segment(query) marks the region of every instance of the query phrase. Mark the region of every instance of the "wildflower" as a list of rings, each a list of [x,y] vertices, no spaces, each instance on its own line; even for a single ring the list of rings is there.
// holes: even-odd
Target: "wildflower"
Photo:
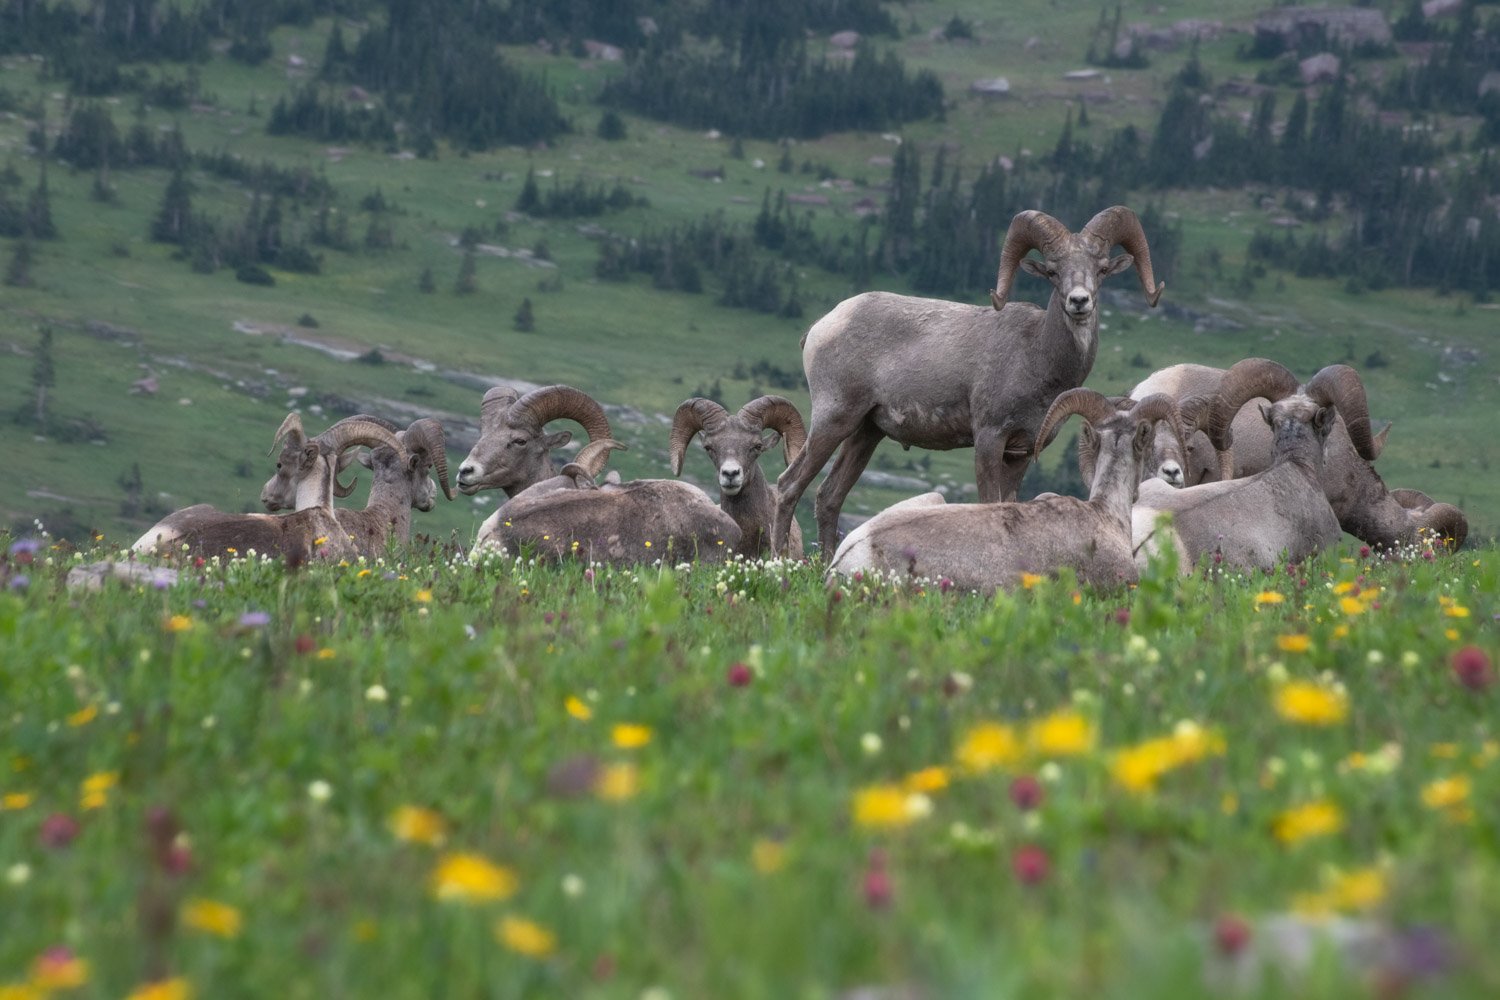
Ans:
[[[517,953],[528,957],[540,959],[549,956],[556,948],[556,938],[553,933],[535,922],[519,917],[505,916],[495,925],[495,934],[498,941],[507,948]]]
[[[1091,722],[1075,711],[1065,710],[1051,714],[1033,722],[1028,729],[1027,741],[1033,753],[1048,756],[1074,756],[1090,752],[1095,745],[1096,733]]]
[[[1277,636],[1277,646],[1281,651],[1298,653],[1307,652],[1311,646],[1310,638],[1304,634],[1285,634]]]
[[[576,874],[568,873],[561,881],[561,887],[564,894],[570,898],[580,898],[586,890],[586,884],[584,879]]]
[[[1276,839],[1289,846],[1295,845],[1305,840],[1335,834],[1343,829],[1345,822],[1342,810],[1335,804],[1325,799],[1312,801],[1283,811],[1274,819],[1272,832]]]
[[[417,590],[414,598],[417,603],[426,604],[431,602],[432,598],[432,592],[427,589]]]
[[[1030,885],[1038,884],[1046,879],[1050,870],[1050,862],[1046,851],[1038,845],[1022,845],[1013,855],[1011,861],[1013,872],[1023,884]]]
[[[1362,614],[1368,609],[1368,605],[1357,597],[1345,596],[1340,599],[1339,605],[1341,610],[1345,615],[1353,617]]]
[[[441,846],[446,839],[447,829],[445,820],[440,814],[432,810],[412,805],[403,805],[392,814],[389,821],[389,826],[394,836],[399,840],[418,843],[430,846]]]
[[[1243,918],[1234,914],[1223,914],[1215,922],[1213,931],[1214,943],[1219,952],[1228,956],[1237,955],[1249,943],[1252,933],[1249,923]]]
[[[1429,809],[1447,811],[1451,812],[1467,803],[1470,797],[1472,786],[1471,779],[1465,775],[1457,775],[1448,778],[1438,779],[1426,784],[1421,793],[1423,804]]]
[[[955,751],[955,760],[966,772],[978,774],[1009,765],[1017,761],[1021,755],[1021,745],[1013,729],[1009,726],[994,722],[984,722],[976,725],[967,731]]]
[[[248,611],[241,615],[238,622],[240,627],[248,629],[264,627],[270,623],[271,617],[268,612],[260,611]]]
[[[1452,604],[1444,609],[1444,613],[1447,617],[1456,618],[1467,618],[1471,615],[1468,608],[1462,605]]]
[[[98,772],[85,779],[81,784],[80,801],[80,809],[89,810],[101,808],[107,803],[108,792],[118,784],[118,772]]]
[[[365,700],[376,703],[385,703],[389,697],[389,693],[383,685],[375,684],[368,687],[365,693]]]
[[[20,886],[26,884],[31,878],[32,871],[29,865],[23,862],[18,862],[9,866],[5,872],[5,881],[12,886]]]
[[[593,712],[591,708],[576,696],[570,695],[565,702],[565,710],[572,718],[582,721],[587,721],[592,718]]]
[[[1298,894],[1294,897],[1292,906],[1295,911],[1310,916],[1323,916],[1337,912],[1364,912],[1375,909],[1384,901],[1388,893],[1387,879],[1383,869],[1372,866],[1346,872],[1335,869],[1324,875],[1324,886],[1316,892]]]
[[[333,648],[325,647],[318,650],[317,657],[320,660],[330,660],[335,658],[337,654]]]
[[[614,726],[612,732],[612,739],[615,745],[622,749],[634,749],[645,746],[651,742],[653,731],[649,726],[637,724],[622,723]]]
[[[880,736],[873,732],[866,732],[861,737],[861,749],[866,756],[876,756],[883,750],[883,742]]]
[[[309,783],[307,787],[307,793],[310,799],[316,803],[325,803],[331,798],[333,791],[331,784],[324,780],[318,779]]]
[[[756,871],[764,875],[774,874],[785,866],[787,851],[784,841],[767,838],[758,838],[751,846],[751,862]]]
[[[877,910],[883,909],[890,905],[894,896],[894,884],[886,868],[886,857],[883,850],[871,850],[862,880],[862,891],[867,907]]]
[[[193,994],[190,983],[184,977],[174,977],[142,985],[138,987],[127,996],[126,1000],[191,1000]]]
[[[749,685],[753,677],[753,672],[746,663],[736,662],[729,667],[726,679],[731,687],[743,687]]]
[[[32,963],[30,970],[29,985],[44,995],[50,992],[78,988],[89,981],[89,962],[75,955],[67,946],[55,946],[41,953]]]
[[[1263,606],[1280,604],[1285,602],[1286,598],[1283,594],[1273,591],[1264,591],[1257,594],[1254,599],[1254,604],[1257,609]]]
[[[1021,576],[1021,583],[1023,588],[1028,590],[1033,588],[1045,578],[1041,575],[1023,572]]]
[[[1490,660],[1486,653],[1476,646],[1464,646],[1454,653],[1451,662],[1452,671],[1456,679],[1465,687],[1472,691],[1481,691],[1488,687],[1493,679]]]
[[[164,623],[163,628],[170,633],[179,633],[190,630],[194,624],[192,618],[186,615],[178,614],[169,617]]]
[[[1155,738],[1115,751],[1110,760],[1110,770],[1117,783],[1130,792],[1143,793],[1153,791],[1161,777],[1172,771],[1210,756],[1224,754],[1225,746],[1222,736],[1205,730],[1195,723],[1186,722],[1179,725],[1170,736]]]
[[[861,827],[882,828],[892,828],[904,826],[930,812],[931,804],[925,795],[909,793],[898,785],[890,784],[877,784],[857,791],[852,804],[852,816],[855,823]]]
[[[503,900],[513,895],[518,887],[517,877],[511,869],[493,863],[480,855],[472,853],[450,853],[440,858],[429,879],[431,891],[436,898],[443,901],[470,904]]]
[[[941,791],[947,788],[950,782],[949,770],[941,766],[932,766],[917,771],[907,776],[902,786],[910,793],[921,793],[925,794]]]
[[[28,808],[35,798],[30,792],[12,792],[0,796],[0,811],[18,811]]]
[[[1284,720],[1302,725],[1327,726],[1342,722],[1347,715],[1348,709],[1347,697],[1344,693],[1316,683],[1300,681],[1281,684],[1273,693],[1273,704],[1278,715]]]
[[[600,771],[594,783],[595,794],[603,800],[616,802],[628,800],[638,794],[641,782],[638,768],[633,764],[627,762],[608,765]]]
[[[182,923],[188,928],[228,939],[238,937],[242,927],[242,916],[239,909],[229,904],[213,900],[200,898],[189,900],[184,904],[182,912]]]
[[[1028,811],[1038,808],[1046,795],[1042,785],[1036,778],[1029,775],[1023,775],[1015,778],[1012,782],[1009,789],[1009,797],[1016,806],[1023,811]]]
[[[56,850],[66,847],[75,839],[80,831],[79,823],[67,814],[55,813],[43,820],[40,826],[38,836],[43,847]]]
[[[66,721],[69,726],[76,728],[84,726],[93,721],[98,716],[98,709],[97,705],[90,704],[66,717]]]

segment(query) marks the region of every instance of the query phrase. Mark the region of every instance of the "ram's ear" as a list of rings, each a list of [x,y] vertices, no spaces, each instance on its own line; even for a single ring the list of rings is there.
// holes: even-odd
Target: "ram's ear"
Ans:
[[[370,450],[361,449],[355,453],[355,460],[366,469],[373,469],[373,454]]]
[[[1337,420],[1337,411],[1332,406],[1325,406],[1319,408],[1315,414],[1312,423],[1314,430],[1320,438],[1327,438]]]
[[[1263,419],[1267,425],[1272,425],[1271,407],[1269,404],[1263,403],[1259,403],[1258,406]]]
[[[760,444],[762,452],[768,452],[775,448],[781,439],[782,435],[778,431],[770,430],[764,434],[760,440]]]
[[[547,435],[545,438],[545,449],[549,451],[562,447],[571,441],[572,431],[562,431],[554,434]]]
[[[1031,257],[1021,258],[1020,265],[1027,273],[1044,280],[1052,280],[1044,261]]]
[[[303,447],[301,455],[301,464],[303,468],[311,468],[320,456],[320,449],[318,443],[310,442]]]
[[[1136,428],[1133,443],[1133,449],[1137,455],[1142,454],[1150,448],[1154,442],[1155,432],[1155,424],[1149,421],[1141,421]]]
[[[1109,259],[1102,273],[1101,277],[1107,277],[1120,273],[1130,267],[1134,261],[1134,257],[1128,253],[1123,253]]]

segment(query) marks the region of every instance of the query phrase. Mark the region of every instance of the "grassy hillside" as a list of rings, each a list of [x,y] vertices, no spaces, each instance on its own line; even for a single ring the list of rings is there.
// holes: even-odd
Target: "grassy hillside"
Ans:
[[[113,170],[111,203],[90,199],[95,175],[52,164],[47,177],[60,240],[36,245],[35,287],[0,289],[0,397],[9,409],[27,407],[38,324],[54,328],[57,374],[52,413],[104,431],[102,444],[14,437],[16,474],[0,482],[0,522],[47,521],[127,539],[153,518],[121,516],[122,479],[138,464],[144,499],[161,509],[201,501],[250,510],[270,466],[262,455],[285,411],[328,394],[388,411],[475,420],[481,390],[464,374],[573,384],[626,411],[616,419],[632,449],[617,462],[627,475],[666,475],[664,418],[685,397],[720,380],[728,403],[747,399],[754,380],[733,378],[738,363],[800,370],[798,339],[812,319],[855,288],[814,268],[799,274],[807,316],[793,321],[714,306],[713,296],[655,292],[643,278],[623,285],[596,281],[594,226],[632,235],[716,213],[749,224],[767,190],[826,196],[812,211],[822,232],[853,231],[855,201],[881,197],[894,137],[849,133],[792,145],[793,174],[778,173],[779,145],[747,140],[738,159],[729,139],[626,116],[626,141],[596,139],[594,94],[615,66],[517,48],[506,57],[546,75],[576,131],[550,147],[465,154],[443,146],[435,161],[265,135],[265,112],[310,70],[291,65],[294,55],[315,65],[329,22],[308,28],[277,31],[273,58],[253,70],[219,55],[201,68],[203,102],[186,111],[139,110],[150,128],[180,127],[189,148],[312,168],[335,186],[356,243],[369,217],[356,204],[377,189],[393,206],[394,247],[385,251],[326,252],[321,276],[276,272],[274,288],[241,284],[227,271],[200,276],[147,235],[168,177],[164,169]],[[1108,392],[1127,388],[1153,367],[1186,360],[1217,364],[1268,354],[1308,374],[1322,364],[1382,354],[1390,366],[1365,372],[1376,417],[1397,422],[1380,470],[1392,485],[1414,486],[1466,508],[1477,537],[1500,529],[1499,444],[1486,432],[1500,395],[1491,310],[1458,297],[1408,291],[1350,294],[1338,283],[1267,274],[1249,295],[1235,289],[1249,232],[1279,209],[1263,207],[1245,191],[1140,193],[1181,219],[1185,246],[1164,301],[1193,311],[1175,316],[1146,311],[1129,277],[1115,281],[1129,305],[1112,308],[1091,385]],[[1153,53],[1151,66],[1076,83],[1062,73],[1079,68],[1099,10],[1025,2],[1005,5],[924,2],[900,7],[902,57],[941,74],[951,104],[944,121],[917,123],[902,131],[930,160],[939,143],[970,173],[997,156],[1039,155],[1051,149],[1068,113],[1086,100],[1093,130],[1153,125],[1167,82],[1188,52]],[[541,182],[623,183],[649,204],[581,224],[507,216],[530,169]],[[1214,78],[1253,77],[1256,66],[1236,60],[1242,26],[1259,3],[1126,5],[1126,20],[1160,24],[1209,15],[1226,26],[1199,54]],[[20,110],[40,99],[53,131],[66,121],[68,98],[19,56],[0,63],[0,85]],[[957,485],[973,481],[970,453],[938,454],[920,471],[920,455],[886,446],[875,467]],[[462,256],[456,237],[469,225],[507,251],[545,247],[553,267],[519,256],[478,255],[476,295],[453,294]],[[485,494],[418,519],[416,529],[467,540],[495,499]],[[244,187],[196,170],[194,209],[233,220],[246,211]],[[29,121],[17,111],[0,118],[0,155],[33,187],[38,167],[24,150]],[[910,491],[860,488],[848,509],[870,512]],[[996,100],[970,94],[970,82],[999,74],[1011,81],[1010,96]],[[943,41],[931,36],[957,14],[974,26],[974,41]],[[516,332],[512,320],[524,296],[534,303],[536,331]],[[155,397],[129,394],[129,384],[150,370],[161,384]],[[131,95],[109,104],[122,131],[138,112]],[[373,347],[389,357],[383,366],[347,360]],[[431,268],[437,291],[418,291],[422,270]],[[706,480],[708,463],[695,456],[688,472]],[[719,169],[721,182],[693,174]],[[787,392],[806,410],[806,393]]]

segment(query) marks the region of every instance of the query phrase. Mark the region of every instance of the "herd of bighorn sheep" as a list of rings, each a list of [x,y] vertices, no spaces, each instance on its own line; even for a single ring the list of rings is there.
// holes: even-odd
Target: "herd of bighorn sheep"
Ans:
[[[1206,559],[1240,568],[1272,568],[1279,559],[1300,560],[1336,542],[1346,532],[1381,550],[1423,541],[1456,550],[1468,534],[1463,512],[1414,490],[1388,489],[1374,467],[1389,429],[1373,433],[1364,385],[1348,365],[1327,366],[1304,381],[1275,361],[1253,357],[1225,369],[1182,363],[1154,373],[1121,398],[1082,387],[1097,357],[1101,283],[1134,265],[1146,302],[1155,307],[1164,287],[1155,280],[1147,238],[1133,210],[1119,205],[1100,212],[1076,234],[1042,211],[1020,212],[1004,237],[995,289],[984,307],[873,291],[848,298],[811,326],[801,343],[811,400],[810,429],[791,400],[767,394],[732,412],[708,398],[687,399],[673,416],[667,454],[673,476],[680,476],[695,438],[713,463],[719,498],[676,478],[623,481],[604,470],[616,442],[602,405],[578,389],[557,384],[525,393],[493,387],[480,402],[480,437],[457,471],[459,491],[503,490],[507,498],[479,529],[473,550],[619,564],[804,554],[794,509],[810,482],[834,460],[815,498],[818,552],[835,574],[874,572],[948,581],[959,588],[988,591],[1069,567],[1082,582],[1109,587],[1134,581],[1153,555],[1171,552],[1184,573]],[[438,490],[452,500],[442,425],[429,416],[404,427],[370,415],[348,417],[310,438],[293,412],[275,434],[276,470],[260,496],[270,514],[232,514],[198,504],[167,516],[135,542],[137,552],[258,553],[296,560],[374,555],[410,538],[411,509],[432,510]],[[838,538],[839,511],[882,439],[888,437],[909,448],[974,448],[978,503],[953,505],[931,492],[896,504]],[[1082,417],[1078,460],[1088,499],[1051,495],[1017,502],[1022,474],[1070,416]],[[336,509],[334,500],[351,494],[339,477],[356,460],[374,473],[369,499],[363,510]],[[1018,267],[1053,286],[1046,308],[1008,300]],[[547,426],[563,418],[581,425],[589,439],[568,462],[553,457],[572,437]],[[780,443],[787,467],[773,485],[758,463]]]

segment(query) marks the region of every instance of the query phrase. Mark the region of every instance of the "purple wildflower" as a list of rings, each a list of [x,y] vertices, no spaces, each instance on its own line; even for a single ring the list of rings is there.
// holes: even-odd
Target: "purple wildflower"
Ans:
[[[268,625],[271,619],[269,613],[262,611],[248,611],[241,615],[239,622],[240,626],[246,628],[256,628]]]

